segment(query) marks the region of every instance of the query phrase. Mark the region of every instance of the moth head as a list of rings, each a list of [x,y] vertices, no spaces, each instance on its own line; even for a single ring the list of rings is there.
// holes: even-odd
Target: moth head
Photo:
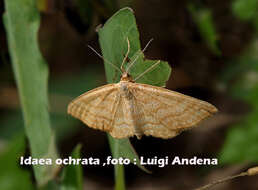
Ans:
[[[121,77],[121,81],[134,82],[133,78],[130,76],[128,72],[123,72]]]

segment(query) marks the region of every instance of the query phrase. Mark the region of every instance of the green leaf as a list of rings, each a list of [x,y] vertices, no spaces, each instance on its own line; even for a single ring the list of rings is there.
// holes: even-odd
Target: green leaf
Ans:
[[[131,61],[138,55],[136,55],[141,49],[138,30],[133,12],[130,8],[123,8],[113,15],[105,24],[103,28],[99,29],[99,40],[102,51],[104,58],[120,68],[123,59],[127,51],[127,43],[126,39],[128,38],[130,42],[130,50],[129,57]],[[171,69],[167,62],[162,61],[155,69],[148,73],[140,80],[143,83],[154,84],[159,84],[159,86],[164,86],[170,75]],[[140,55],[133,67],[129,72],[133,78],[140,73],[144,71],[157,61],[145,60],[144,56]],[[108,83],[112,83],[120,81],[121,74],[111,66],[105,62],[105,67],[107,78]]]
[[[19,189],[22,190],[30,190],[34,189],[33,185],[31,181],[31,177],[30,172],[25,170],[20,167],[19,162],[21,156],[23,156],[25,149],[25,139],[24,134],[19,133],[21,134],[15,136],[15,138],[13,138],[5,149],[0,155],[0,189],[7,190]]]
[[[137,27],[134,15],[132,9],[128,8],[123,8],[116,13],[105,23],[104,27],[99,30],[99,40],[102,51],[104,58],[115,65],[120,68],[123,59],[127,51],[127,37],[130,42],[130,49],[129,58],[132,62],[136,58],[141,49],[139,37],[139,33]],[[117,158],[121,157],[125,157],[129,158],[132,162],[136,159],[138,167],[146,171],[139,163],[139,158],[135,151],[131,145],[129,139],[115,139],[108,135],[113,157]],[[171,69],[167,62],[161,61],[161,63],[154,69],[139,80],[139,82],[144,83],[155,85],[164,86],[170,75]],[[142,53],[139,57],[132,68],[129,72],[133,78],[141,73],[153,65],[157,61],[145,60]],[[109,83],[119,82],[121,75],[121,73],[113,68],[113,67],[105,61],[105,67],[108,84]],[[124,181],[123,166],[119,165],[115,165],[115,170],[116,184],[115,189],[125,189]]]
[[[229,163],[234,163],[253,162],[257,162],[258,160],[258,124],[257,126],[258,121],[257,116],[258,112],[257,110],[251,114],[243,121],[239,124],[233,126],[228,132],[226,140],[222,150],[220,154],[220,163],[224,164]]]
[[[251,111],[244,117],[242,121],[237,124],[233,125],[228,131],[225,143],[221,151],[220,156],[220,162],[224,164],[229,163],[254,162],[258,161],[258,101],[258,71],[257,58],[245,56],[242,56],[236,61],[227,68],[224,73],[222,78],[225,85],[230,84],[229,92],[234,98],[241,99],[249,103],[251,107]],[[234,82],[232,86],[232,81]]]
[[[4,23],[8,39],[8,46],[11,58],[16,81],[18,88],[22,108],[26,134],[29,140],[30,148],[32,156],[36,158],[50,158],[55,159],[57,155],[55,148],[54,132],[51,130],[48,109],[47,85],[48,71],[47,66],[40,53],[37,40],[37,35],[40,23],[40,19],[38,11],[36,7],[36,1],[32,0],[18,0],[14,1],[6,0],[5,5]],[[53,177],[55,168],[57,166],[44,166],[38,165],[33,167],[37,182],[40,186],[44,184]]]
[[[146,168],[141,165],[140,164],[137,153],[136,152],[130,142],[128,138],[120,139],[116,139],[111,137],[113,136],[108,135],[109,141],[111,148],[111,150],[113,157],[117,158],[122,157],[129,158],[133,164],[134,160],[135,161],[138,167],[142,169],[144,171],[148,173],[151,173]]]
[[[258,8],[258,0],[234,0],[232,4],[232,9],[233,13],[241,19],[244,20],[249,20],[254,18],[258,16],[257,12]]]
[[[82,166],[80,165],[69,165],[65,167],[63,171],[63,178],[61,188],[61,190],[82,190],[83,188],[83,177]],[[81,145],[77,145],[72,154],[72,158],[80,158],[80,155]]]
[[[221,52],[218,46],[218,36],[213,20],[212,16],[212,12],[208,9],[206,8],[202,8],[198,7],[193,4],[190,4],[188,7],[189,10],[193,18],[193,19],[197,26],[201,36],[206,43],[213,52],[217,55],[221,55]]]

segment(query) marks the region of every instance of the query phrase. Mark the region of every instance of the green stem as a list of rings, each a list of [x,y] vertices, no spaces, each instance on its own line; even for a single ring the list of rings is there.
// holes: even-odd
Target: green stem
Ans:
[[[115,190],[125,190],[126,188],[125,184],[124,171],[124,166],[118,164],[114,166],[114,170],[115,176],[114,174],[115,180]],[[120,152],[119,148],[120,146],[121,140],[117,139],[114,139],[112,136],[108,135],[108,138],[111,149],[112,154],[113,158],[119,158]]]
[[[124,190],[126,189],[125,185],[124,172],[124,166],[122,165],[115,165],[115,190]]]

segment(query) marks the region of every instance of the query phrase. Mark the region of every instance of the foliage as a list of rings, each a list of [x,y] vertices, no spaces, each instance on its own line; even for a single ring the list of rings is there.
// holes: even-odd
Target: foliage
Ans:
[[[40,17],[36,6],[35,1],[27,0],[25,4],[22,0],[16,1],[5,1],[6,11],[4,16],[5,26],[7,31],[9,50],[11,55],[14,72],[19,91],[25,125],[25,131],[30,144],[32,158],[50,158],[54,161],[57,157],[57,153],[55,147],[55,140],[53,131],[50,126],[50,122],[48,108],[47,83],[48,73],[47,66],[40,53],[37,40],[37,34],[39,26]],[[38,165],[34,166],[34,172],[39,186],[42,186],[46,184],[54,177],[57,166],[54,164],[50,166],[46,165],[47,166]],[[78,171],[74,177],[68,180],[68,177],[74,174],[73,167],[70,166],[64,170],[64,181],[63,188],[67,189],[70,182],[69,180],[75,181],[76,185],[73,189],[82,189],[81,175],[79,171],[81,166],[76,166]],[[13,152],[11,160],[13,160],[17,158],[18,153],[14,151]],[[24,186],[29,181],[25,174],[24,179]],[[75,154],[77,157],[79,149],[77,148]],[[15,168],[14,162],[7,162],[12,164]],[[17,174],[21,172],[17,169]]]
[[[228,90],[232,95],[235,99],[240,99],[244,100],[251,105],[251,110],[246,116],[242,118],[242,121],[234,125],[229,131],[223,148],[220,154],[221,163],[238,163],[247,161],[256,162],[258,161],[258,117],[257,119],[258,111],[258,70],[257,59],[248,57],[243,57],[235,61],[233,66],[232,62],[225,71],[222,78],[225,84],[226,85],[234,81],[233,85],[231,84]]]
[[[226,140],[220,154],[220,158],[222,163],[237,163],[249,161],[250,162],[258,162],[258,116],[258,75],[257,38],[256,35],[249,46],[243,54],[238,57],[234,59],[229,63],[227,68],[223,72],[221,77],[223,85],[227,87],[228,91],[234,98],[243,100],[250,105],[251,110],[246,116],[242,118],[242,121],[236,124],[228,131]],[[249,20],[253,21],[254,26],[258,29],[257,25],[258,21],[257,9],[258,1],[254,0],[243,1],[241,0],[235,0],[232,5],[232,9],[235,15],[244,20]]]
[[[218,35],[215,28],[212,16],[212,13],[210,9],[201,7],[197,7],[197,6],[193,4],[189,4],[188,8],[196,25],[198,28],[200,35],[214,54],[219,55],[221,55],[221,52],[218,46]]]
[[[249,20],[254,18],[258,16],[257,13],[258,5],[258,1],[256,0],[234,0],[232,5],[232,9],[233,13],[241,19],[244,20]]]
[[[82,169],[81,165],[68,165],[63,171],[63,177],[62,181],[61,190],[81,190],[83,189],[82,184],[83,186],[83,181],[82,176],[83,178]],[[77,145],[77,146],[74,150],[72,154],[72,158],[81,158],[80,155],[81,145]]]
[[[48,67],[39,50],[38,35],[40,20],[38,9],[47,14],[55,9],[49,5],[50,1],[42,0],[37,1],[29,0],[5,0],[5,13],[3,19],[5,26],[9,51],[20,99],[22,113],[19,109],[5,110],[0,119],[1,124],[0,131],[0,189],[36,189],[30,168],[18,166],[18,158],[25,154],[26,145],[24,136],[27,136],[31,156],[38,158],[57,158],[58,154],[56,150],[55,141],[59,143],[68,136],[77,131],[79,121],[67,116],[66,107],[69,101],[82,93],[102,84],[102,78],[99,67],[95,65],[91,67],[83,68],[84,72],[79,72],[70,76],[66,75],[59,77],[55,76],[50,78],[49,92],[50,106],[48,104]],[[172,17],[166,21],[168,30],[179,31],[177,35],[183,46],[193,52],[193,44],[198,40],[199,45],[205,44],[212,53],[211,58],[204,54],[198,57],[207,68],[207,62],[214,58],[214,64],[211,68],[220,68],[222,72],[214,73],[214,79],[224,89],[223,93],[232,99],[239,100],[249,105],[250,109],[245,115],[239,115],[241,121],[234,124],[227,130],[225,142],[219,154],[219,161],[223,164],[232,164],[244,162],[258,162],[258,60],[258,40],[257,36],[258,26],[258,0],[235,0],[225,3],[231,6],[231,12],[227,13],[222,9],[216,13],[216,6],[208,2],[189,2],[186,6],[191,22],[179,27],[173,25],[170,21]],[[129,55],[130,61],[137,59],[134,65],[129,71],[133,78],[136,77],[156,62],[158,60],[147,60],[141,51],[140,38],[133,12],[130,8],[123,8],[116,13],[117,8],[137,2],[132,0],[111,1],[107,0],[95,1],[85,0],[76,0],[71,3],[81,20],[72,27],[82,24],[86,32],[88,41],[94,36],[92,31],[96,24],[101,22],[116,12],[106,23],[99,31],[99,41],[104,58],[111,62],[119,68],[127,51],[127,38],[129,39],[131,47]],[[60,168],[54,166],[34,166],[33,170],[38,187],[42,190],[61,189],[81,190],[83,186],[82,166],[65,166],[61,172],[60,182],[53,179]],[[137,160],[137,166],[148,173],[144,167],[140,165],[138,156],[131,144],[129,139],[115,139],[108,135],[111,151],[114,158],[125,157],[132,161]],[[157,67],[145,75],[137,82],[160,86],[165,86],[172,70],[166,62],[162,61]],[[242,52],[232,56],[225,56],[219,46],[220,40],[224,37],[239,39],[244,27],[240,24],[250,27],[248,32],[252,34],[246,42],[238,42]],[[115,189],[125,189],[124,170],[123,165],[115,165]],[[108,84],[119,82],[121,73],[105,62],[105,69]],[[1,46],[1,60],[4,64],[5,69],[1,73],[1,82],[8,78],[8,82],[13,80],[10,76],[9,59],[4,57],[4,50]],[[239,24],[238,30],[232,32],[229,26],[225,26],[229,20]],[[74,158],[80,157],[80,145],[78,145],[72,153]],[[189,26],[193,24],[193,31],[187,31],[185,37],[184,30],[185,25]],[[176,41],[172,33],[166,40]],[[225,22],[221,18],[224,13],[228,16]],[[23,131],[23,124],[25,128],[25,135]],[[125,63],[125,68],[130,64]],[[54,13],[52,17],[58,17]]]
[[[58,156],[55,149],[55,140],[53,131],[51,130],[48,109],[47,84],[47,78],[48,74],[47,67],[40,53],[37,41],[37,33],[39,26],[40,19],[38,11],[36,8],[36,2],[32,0],[26,0],[25,2],[21,0],[15,1],[5,1],[5,7],[6,11],[4,17],[5,28],[6,28],[8,39],[9,51],[11,56],[13,69],[14,71],[16,82],[18,86],[24,119],[26,134],[29,140],[32,156],[36,158],[43,158],[50,157],[54,159]],[[42,185],[52,178],[55,166],[34,166],[35,176],[39,185]]]
[[[29,172],[30,171],[23,170],[19,165],[19,160],[17,160],[17,157],[21,156],[24,154],[25,148],[25,139],[23,134],[21,133],[13,138],[2,153],[0,155],[0,189],[9,190],[17,189],[26,190],[30,190],[34,189],[34,187],[31,180],[31,176]]]

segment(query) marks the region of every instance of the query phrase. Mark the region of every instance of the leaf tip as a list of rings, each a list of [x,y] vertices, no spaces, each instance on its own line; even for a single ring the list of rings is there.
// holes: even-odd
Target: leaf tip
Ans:
[[[120,9],[120,11],[127,10],[128,10],[133,13],[134,13],[134,10],[132,8],[128,7],[123,7],[125,8]]]

